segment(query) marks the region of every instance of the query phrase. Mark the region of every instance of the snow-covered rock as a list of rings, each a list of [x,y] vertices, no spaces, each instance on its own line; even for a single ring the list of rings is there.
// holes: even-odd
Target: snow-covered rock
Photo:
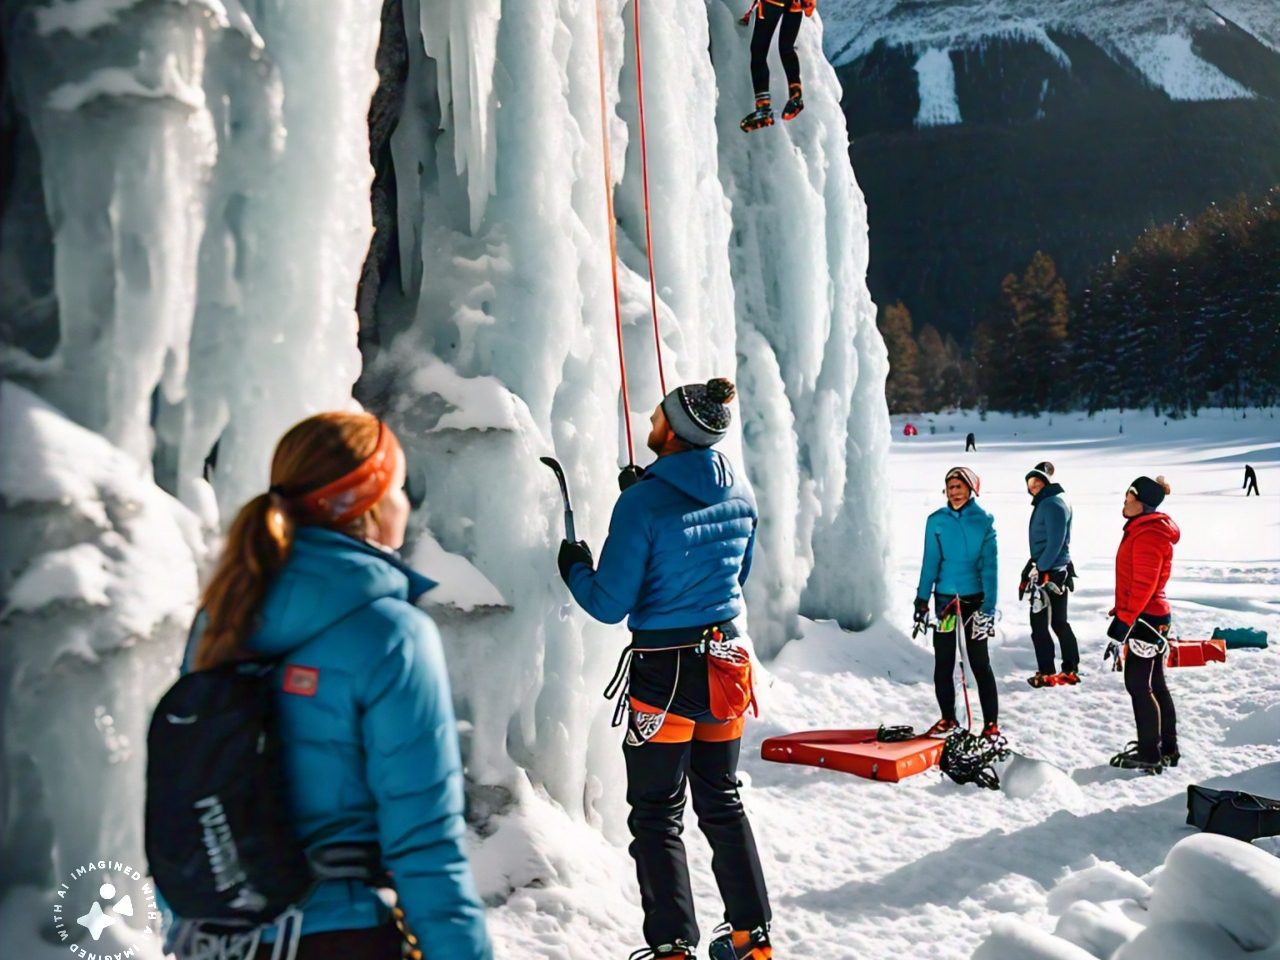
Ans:
[[[166,681],[171,680],[196,600],[197,564],[205,552],[197,518],[152,483],[146,469],[133,458],[15,384],[0,381],[0,600],[0,685],[4,688],[0,774],[8,791],[0,805],[0,857],[13,866],[12,876],[47,883],[51,865],[60,874],[73,865],[106,856],[140,862],[144,741],[150,709]]]

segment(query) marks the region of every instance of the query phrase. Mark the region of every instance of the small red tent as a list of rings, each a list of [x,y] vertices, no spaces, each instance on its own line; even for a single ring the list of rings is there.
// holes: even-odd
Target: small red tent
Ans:
[[[914,424],[910,423],[906,423],[903,429],[903,436],[914,436],[918,435],[918,431]]]

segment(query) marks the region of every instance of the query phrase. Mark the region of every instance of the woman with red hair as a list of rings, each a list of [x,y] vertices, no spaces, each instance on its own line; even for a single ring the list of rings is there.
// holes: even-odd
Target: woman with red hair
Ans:
[[[394,879],[404,924],[428,956],[464,960],[488,960],[492,956],[481,907],[463,849],[463,775],[454,714],[440,637],[431,619],[413,603],[435,584],[406,566],[395,551],[403,544],[410,510],[404,453],[390,428],[368,413],[325,413],[304,420],[285,433],[274,452],[269,490],[248,502],[234,519],[187,649],[183,671],[210,669],[244,657],[274,660],[276,719],[294,831],[313,864],[326,848],[372,847]],[[320,879],[301,905],[301,937],[295,944],[297,960],[399,960],[403,934],[370,884],[349,878]],[[257,958],[271,957],[275,928],[262,930]],[[180,919],[174,943],[183,943]]]

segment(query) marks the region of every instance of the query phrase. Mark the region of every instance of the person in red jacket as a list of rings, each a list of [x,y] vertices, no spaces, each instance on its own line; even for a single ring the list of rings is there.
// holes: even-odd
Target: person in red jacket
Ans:
[[[1180,756],[1177,743],[1175,706],[1164,679],[1164,655],[1167,649],[1171,609],[1164,592],[1171,570],[1174,546],[1180,539],[1179,528],[1169,516],[1158,509],[1171,488],[1162,476],[1152,479],[1143,475],[1128,487],[1122,512],[1127,521],[1117,554],[1115,605],[1110,612],[1108,656],[1119,655],[1119,645],[1128,646],[1124,664],[1125,683],[1132,700],[1139,739],[1111,759],[1112,766],[1158,773],[1166,766],[1176,766]]]

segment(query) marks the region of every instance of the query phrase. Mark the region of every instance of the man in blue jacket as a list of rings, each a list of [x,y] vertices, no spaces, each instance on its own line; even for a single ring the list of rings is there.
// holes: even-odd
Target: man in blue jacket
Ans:
[[[768,935],[771,910],[753,834],[741,802],[736,772],[745,716],[715,716],[710,684],[718,669],[710,661],[710,642],[729,643],[739,635],[733,619],[743,612],[742,587],[749,573],[757,518],[754,494],[724,455],[710,448],[729,430],[734,386],[726,379],[673,389],[654,412],[648,445],[658,458],[648,469],[627,468],[619,478],[623,491],[615,506],[598,568],[585,542],[563,542],[558,561],[562,577],[580,606],[598,620],[614,624],[626,618],[633,637],[629,653],[628,730],[623,746],[628,778],[629,825],[644,914],[644,936],[653,958],[691,959],[700,936],[681,833],[687,783],[699,823],[713,850],[712,868],[724,903],[728,932],[711,943],[711,960],[767,960],[772,956]]]
[[[928,732],[933,735],[944,734],[956,729],[954,672],[958,647],[957,634],[965,636],[967,657],[978,687],[984,722],[983,736],[999,737],[997,688],[987,645],[993,639],[998,580],[996,535],[993,517],[976,502],[981,483],[976,473],[967,467],[953,467],[945,476],[946,505],[928,516],[925,532],[924,554],[915,603],[916,622],[927,620],[930,593],[935,594],[935,612],[939,619],[933,638],[935,657],[935,690],[942,717]]]
[[[1034,688],[1063,684],[1078,685],[1079,655],[1077,641],[1068,621],[1068,593],[1075,585],[1069,550],[1072,519],[1072,510],[1061,485],[1052,481],[1054,466],[1046,461],[1036,465],[1025,477],[1027,491],[1032,497],[1033,508],[1029,523],[1030,558],[1024,568],[1019,596],[1029,589],[1032,593],[1030,624],[1037,661],[1037,673],[1027,681]],[[1050,626],[1062,647],[1062,673],[1055,672],[1055,648]]]

